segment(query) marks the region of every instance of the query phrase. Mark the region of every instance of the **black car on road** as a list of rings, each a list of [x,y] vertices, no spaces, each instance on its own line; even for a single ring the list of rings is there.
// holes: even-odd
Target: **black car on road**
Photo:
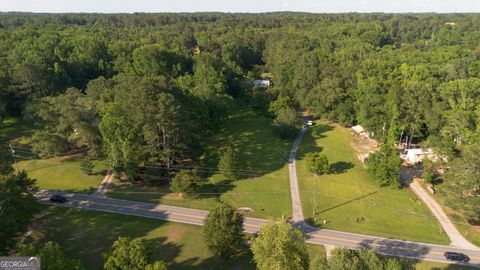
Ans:
[[[471,259],[468,256],[462,253],[454,252],[445,252],[444,255],[447,260],[452,261],[467,262]]]
[[[53,202],[63,203],[66,202],[66,197],[62,196],[57,194],[58,195],[53,195],[50,197],[50,201]]]

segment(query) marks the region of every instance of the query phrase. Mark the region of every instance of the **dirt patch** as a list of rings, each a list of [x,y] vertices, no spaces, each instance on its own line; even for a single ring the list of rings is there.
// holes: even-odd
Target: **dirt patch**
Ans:
[[[351,144],[352,148],[357,152],[357,156],[360,161],[364,162],[368,157],[370,153],[373,153],[379,150],[379,144],[376,140],[369,138],[364,137],[366,136],[355,134],[352,130],[353,136],[353,140],[352,138]]]

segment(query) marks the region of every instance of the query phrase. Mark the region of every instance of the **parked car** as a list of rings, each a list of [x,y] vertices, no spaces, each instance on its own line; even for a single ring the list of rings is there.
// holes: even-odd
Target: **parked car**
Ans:
[[[50,198],[50,201],[53,202],[63,203],[66,202],[66,197],[65,197],[61,195],[55,194],[56,195],[52,195]]]
[[[313,126],[313,124],[314,124],[312,120],[308,120],[307,123],[308,126]]]
[[[445,252],[444,255],[447,260],[452,261],[467,262],[471,259],[468,256],[462,253],[454,252]]]

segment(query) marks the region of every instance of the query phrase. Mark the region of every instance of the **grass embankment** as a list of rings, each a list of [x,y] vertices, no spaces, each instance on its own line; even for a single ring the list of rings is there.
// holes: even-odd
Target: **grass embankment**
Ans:
[[[105,162],[97,160],[93,161],[95,167],[92,175],[87,175],[82,172],[80,168],[80,164],[84,157],[79,155],[75,156],[66,156],[47,159],[40,159],[33,154],[30,150],[30,138],[35,130],[34,124],[30,121],[11,118],[4,120],[0,130],[0,141],[1,149],[5,150],[8,144],[12,144],[14,149],[17,163],[14,164],[14,168],[18,170],[24,170],[28,173],[29,177],[37,180],[37,184],[40,189],[47,189],[80,192],[90,192],[97,188],[103,178],[104,178],[107,167]]]
[[[250,252],[234,260],[227,261],[211,256],[204,243],[202,226],[198,226],[130,216],[83,210],[70,209],[52,206],[45,209],[42,213],[31,225],[32,231],[25,241],[39,245],[47,241],[53,241],[61,245],[68,256],[81,260],[86,269],[102,269],[104,260],[103,255],[107,253],[115,240],[120,236],[126,236],[145,239],[154,249],[151,259],[155,260],[162,259],[167,261],[170,269],[255,269]],[[324,256],[323,246],[310,246],[311,257]]]
[[[461,216],[452,209],[448,207],[445,201],[446,200],[445,195],[442,191],[443,185],[439,183],[436,187],[437,192],[434,196],[437,201],[441,204],[443,208],[446,213],[455,224],[460,233],[468,240],[472,243],[480,247],[480,226],[475,227],[469,224],[467,220]]]
[[[298,152],[297,163],[297,171],[304,214],[313,223],[324,228],[415,241],[442,244],[448,244],[449,240],[439,224],[429,211],[413,193],[405,189],[387,188],[382,188],[367,179],[367,171],[361,162],[357,159],[356,154],[351,146],[352,134],[348,129],[322,121],[317,121],[315,126],[306,133]],[[333,173],[327,175],[319,176],[315,187],[317,206],[313,215],[313,189],[314,191],[313,175],[306,170],[306,165],[303,159],[307,152],[322,151],[328,158],[332,166]],[[324,219],[327,223],[323,224]]]
[[[250,207],[254,212],[247,215],[265,218],[272,217],[291,217],[291,207],[288,178],[287,160],[292,140],[280,140],[273,133],[269,119],[258,115],[242,101],[231,102],[229,109],[229,116],[223,128],[211,139],[209,144],[204,148],[205,153],[201,161],[200,171],[209,171],[216,168],[218,161],[218,154],[223,147],[230,146],[236,148],[242,171],[242,178],[235,181],[229,181],[215,171],[208,176],[208,183],[200,192],[204,193],[193,199],[184,198],[171,193],[167,185],[158,188],[146,187],[135,187],[124,185],[119,185],[113,188],[113,192],[109,193],[111,197],[146,201],[208,210],[218,205],[220,201],[225,201],[236,207]],[[141,192],[139,193],[122,193],[124,192]]]
[[[420,261],[414,265],[417,270],[478,270],[478,268],[476,267],[467,266],[452,264],[428,261]]]

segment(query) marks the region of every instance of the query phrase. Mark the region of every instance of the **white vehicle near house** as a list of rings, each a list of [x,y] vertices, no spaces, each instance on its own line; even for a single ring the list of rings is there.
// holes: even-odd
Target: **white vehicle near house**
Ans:
[[[313,126],[314,124],[312,120],[308,120],[307,122],[307,126]]]

